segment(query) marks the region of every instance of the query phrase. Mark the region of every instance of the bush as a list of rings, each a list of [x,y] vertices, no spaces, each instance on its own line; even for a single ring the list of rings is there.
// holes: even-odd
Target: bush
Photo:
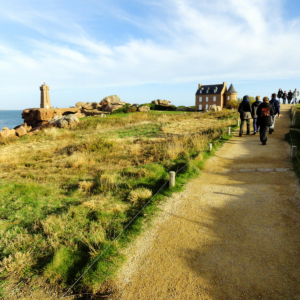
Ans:
[[[130,107],[128,112],[136,112],[137,111],[137,107]]]
[[[235,100],[231,100],[229,102],[228,100],[226,107],[229,109],[233,109],[231,108],[238,109],[239,105],[239,102]]]
[[[131,104],[125,104],[124,106],[118,109],[114,110],[111,114],[127,113],[129,112]]]
[[[181,105],[182,106],[178,106],[178,108],[185,108],[185,106]]]

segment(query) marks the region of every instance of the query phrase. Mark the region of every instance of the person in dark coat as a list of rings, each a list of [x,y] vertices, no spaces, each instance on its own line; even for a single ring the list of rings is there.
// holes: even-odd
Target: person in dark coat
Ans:
[[[283,102],[283,104],[286,104],[287,97],[287,93],[285,90],[282,96]]]
[[[243,132],[243,128],[245,121],[247,124],[247,135],[251,134],[250,133],[250,119],[252,118],[251,113],[251,108],[249,98],[247,95],[243,97],[243,101],[241,102],[239,106],[238,111],[240,114],[241,121],[240,130],[239,136],[242,136]]]
[[[266,145],[267,140],[267,136],[268,130],[272,123],[271,117],[274,116],[274,111],[272,106],[269,102],[269,98],[268,97],[264,97],[263,99],[263,103],[259,105],[258,109],[257,110],[258,119],[258,123],[260,127],[260,140],[262,143],[262,145]]]
[[[272,134],[274,132],[275,122],[276,114],[278,114],[278,118],[280,118],[280,103],[277,99],[276,101],[276,94],[274,93],[272,94],[272,98],[269,102],[272,106],[274,113],[275,114],[271,117],[272,123],[272,124],[269,129],[269,134]]]
[[[253,125],[254,131],[253,135],[254,135],[258,132],[257,119],[258,118],[257,114],[257,110],[258,106],[262,103],[260,100],[260,96],[256,96],[256,100],[252,105],[251,110],[253,121]]]
[[[287,98],[288,100],[288,104],[290,104],[293,97],[293,94],[291,90],[288,92]]]
[[[280,102],[283,95],[283,93],[282,89],[279,89],[278,94],[277,92],[277,96],[279,100],[279,102]]]

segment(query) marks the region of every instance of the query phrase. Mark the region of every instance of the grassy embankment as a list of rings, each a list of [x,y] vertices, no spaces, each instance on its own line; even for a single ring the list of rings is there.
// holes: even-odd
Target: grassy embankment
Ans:
[[[295,104],[294,110],[295,108],[295,124],[292,126],[291,124],[291,128],[297,129],[295,130],[290,130],[290,133],[286,134],[285,138],[288,143],[292,145],[297,146],[297,153],[299,160],[300,158],[300,104],[296,105]],[[293,164],[294,170],[300,179],[300,164],[297,158],[293,158]],[[292,119],[292,113],[291,115],[291,121]],[[292,138],[292,143],[291,141]]]
[[[46,286],[61,291],[71,285],[74,281],[115,237],[145,203],[164,183],[170,170],[177,170],[187,162],[188,167],[178,174],[176,185],[172,190],[164,189],[150,204],[121,237],[87,273],[76,287],[77,290],[97,292],[103,283],[112,277],[125,258],[122,254],[122,249],[142,230],[143,226],[157,210],[157,203],[173,192],[180,190],[186,181],[199,173],[205,160],[211,153],[205,152],[208,141],[223,133],[226,127],[236,123],[237,116],[235,112],[227,111],[212,113],[151,112],[145,113],[138,113],[102,118],[89,117],[82,119],[79,125],[69,130],[53,128],[44,130],[31,137],[25,136],[18,140],[0,141],[0,268],[1,294],[6,297],[28,290],[34,291]],[[225,133],[221,139],[214,143],[216,147],[228,138]]]

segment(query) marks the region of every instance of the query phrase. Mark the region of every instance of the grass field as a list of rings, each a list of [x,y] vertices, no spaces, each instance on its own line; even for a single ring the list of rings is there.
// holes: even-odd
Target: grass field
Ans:
[[[205,152],[208,142],[223,133],[226,127],[236,123],[237,116],[235,112],[225,111],[213,113],[154,112],[113,115],[105,118],[89,117],[82,119],[78,126],[68,129],[51,128],[43,130],[36,135],[15,140],[0,140],[0,295],[12,298],[21,291],[25,294],[45,288],[61,292],[67,288],[120,232],[167,179],[169,171],[178,169],[188,163],[187,168],[177,176],[177,184],[172,190],[164,189],[151,203],[120,238],[89,271],[76,286],[76,290],[97,292],[103,288],[103,284],[112,278],[118,268],[125,259],[121,252],[142,229],[156,211],[158,203],[166,196],[181,189],[186,180],[198,174],[206,157],[211,154]],[[224,134],[222,141],[227,140]]]

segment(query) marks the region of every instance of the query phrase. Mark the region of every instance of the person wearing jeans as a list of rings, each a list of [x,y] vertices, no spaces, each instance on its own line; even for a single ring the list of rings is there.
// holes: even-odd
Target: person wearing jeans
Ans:
[[[294,92],[293,91],[294,105],[297,104],[298,99],[299,95],[299,90],[298,92],[296,88]]]
[[[258,118],[257,114],[257,110],[258,106],[262,103],[260,100],[260,96],[256,96],[256,101],[252,104],[251,111],[252,116],[253,120],[253,127],[254,131],[253,135],[254,135],[258,132],[257,119]]]
[[[291,103],[293,97],[293,94],[291,90],[288,92],[287,100],[288,98],[288,104],[292,104]]]
[[[240,114],[241,121],[239,137],[243,135],[243,129],[245,121],[247,124],[247,135],[251,134],[250,133],[250,124],[251,114],[251,110],[249,98],[247,95],[243,97],[243,101],[241,102],[239,106],[238,111]]]
[[[271,104],[274,112],[274,114],[275,115],[271,116],[272,125],[269,128],[269,134],[271,134],[274,132],[275,122],[276,115],[277,113],[279,119],[280,117],[280,103],[277,99],[276,101],[276,95],[274,92],[272,95],[272,99],[273,100],[269,101],[270,106]]]
[[[263,103],[259,105],[258,109],[257,110],[258,119],[258,123],[260,127],[260,140],[262,144],[262,145],[266,145],[267,140],[267,136],[269,128],[272,124],[272,122],[271,118],[274,114],[273,108],[271,104],[270,105],[268,96],[263,98]]]

